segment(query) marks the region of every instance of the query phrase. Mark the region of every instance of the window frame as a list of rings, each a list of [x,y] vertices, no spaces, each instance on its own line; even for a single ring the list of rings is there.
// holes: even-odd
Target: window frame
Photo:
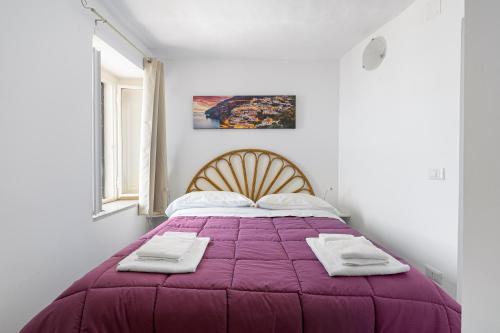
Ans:
[[[116,86],[117,120],[117,130],[118,140],[117,145],[118,149],[117,160],[117,182],[118,200],[138,200],[138,193],[124,193],[123,188],[124,177],[124,173],[123,144],[123,135],[122,131],[123,127],[122,104],[122,90],[125,89],[138,90],[142,91],[144,86],[140,85],[131,83],[122,83],[118,82]]]
[[[92,175],[93,179],[92,184],[92,188],[93,202],[92,207],[93,215],[96,216],[102,212],[102,166],[101,162],[102,150],[102,143],[101,110],[102,106],[101,101],[102,101],[101,90],[101,58],[100,53],[97,49],[93,48],[92,67],[92,96],[93,100],[92,109],[92,128],[93,132],[92,153],[92,162],[93,166],[92,171]]]
[[[91,121],[93,134],[92,143],[92,211],[94,220],[137,203],[139,193],[123,193],[123,189],[132,192],[138,192],[138,186],[139,158],[138,151],[140,144],[140,115],[142,107],[140,98],[141,94],[134,93],[127,97],[125,107],[125,118],[122,120],[122,89],[135,89],[143,91],[144,77],[136,69],[144,72],[143,66],[135,64],[94,34],[92,42],[92,117]],[[127,175],[123,174],[126,168]],[[134,67],[124,68],[130,65]]]
[[[118,111],[116,101],[116,84],[115,77],[111,74],[102,69],[101,70],[101,81],[104,85],[104,101],[105,105],[104,108],[106,111],[106,102],[112,109],[108,118],[105,113],[102,118],[105,119],[104,126],[104,136],[101,144],[104,151],[104,159],[109,163],[105,163],[108,167],[100,172],[105,172],[104,176],[105,184],[109,184],[110,187],[104,189],[105,194],[110,188],[111,190],[109,196],[105,195],[101,197],[103,204],[104,204],[118,200],[119,198],[117,186],[117,174],[118,168],[117,161],[118,148],[117,144],[119,140],[118,134],[117,117]],[[106,139],[111,139],[111,152],[106,152],[105,143],[106,145]],[[112,99],[109,102],[108,99]]]
[[[133,83],[127,83],[128,79],[122,79],[116,76],[102,68],[101,71],[101,81],[105,86],[104,91],[105,93],[104,102],[111,110],[109,117],[103,117],[108,120],[108,124],[104,124],[105,127],[104,132],[109,134],[102,138],[101,148],[106,151],[104,146],[106,138],[111,139],[111,151],[105,152],[105,160],[108,161],[108,170],[105,176],[105,184],[110,184],[111,188],[110,195],[102,197],[102,203],[104,204],[120,200],[138,200],[138,193],[123,193],[123,180],[124,182],[123,167],[124,163],[123,156],[122,110],[122,89],[127,89],[142,90],[143,86],[137,82]],[[107,102],[107,98],[112,100]]]

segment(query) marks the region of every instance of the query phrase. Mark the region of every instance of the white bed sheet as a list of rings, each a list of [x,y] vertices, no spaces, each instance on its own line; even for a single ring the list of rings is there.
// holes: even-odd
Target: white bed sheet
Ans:
[[[251,207],[213,207],[209,208],[194,208],[178,210],[169,217],[186,216],[225,216],[248,217],[283,217],[287,216],[302,217],[326,217],[339,219],[344,222],[339,216],[331,212],[323,210],[274,210]]]

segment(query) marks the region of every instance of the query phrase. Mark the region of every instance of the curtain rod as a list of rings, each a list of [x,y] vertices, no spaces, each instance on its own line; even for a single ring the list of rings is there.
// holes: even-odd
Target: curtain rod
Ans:
[[[88,6],[87,1],[88,0],[81,0],[82,7],[92,12],[97,18],[94,22],[101,22],[108,25],[111,28],[120,36],[130,45],[140,53],[142,54],[147,62],[151,62],[152,58],[145,53],[142,49],[137,46],[125,35],[120,31],[93,7]]]

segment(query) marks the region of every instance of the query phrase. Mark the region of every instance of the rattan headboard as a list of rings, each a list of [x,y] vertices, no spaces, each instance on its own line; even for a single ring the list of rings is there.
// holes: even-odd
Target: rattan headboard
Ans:
[[[258,149],[241,149],[228,152],[215,158],[206,164],[196,173],[186,191],[186,192],[215,190],[216,191],[230,191],[240,193],[255,201],[268,194],[275,193],[296,193],[303,192],[315,195],[310,183],[301,170],[293,163],[278,154],[266,150]]]

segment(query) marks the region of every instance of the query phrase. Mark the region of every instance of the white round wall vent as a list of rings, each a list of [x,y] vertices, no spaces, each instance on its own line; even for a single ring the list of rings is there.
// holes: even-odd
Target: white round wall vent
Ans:
[[[383,61],[386,55],[387,45],[386,41],[384,37],[377,37],[372,39],[366,47],[363,53],[362,66],[365,70],[370,71],[375,69],[379,67]]]

